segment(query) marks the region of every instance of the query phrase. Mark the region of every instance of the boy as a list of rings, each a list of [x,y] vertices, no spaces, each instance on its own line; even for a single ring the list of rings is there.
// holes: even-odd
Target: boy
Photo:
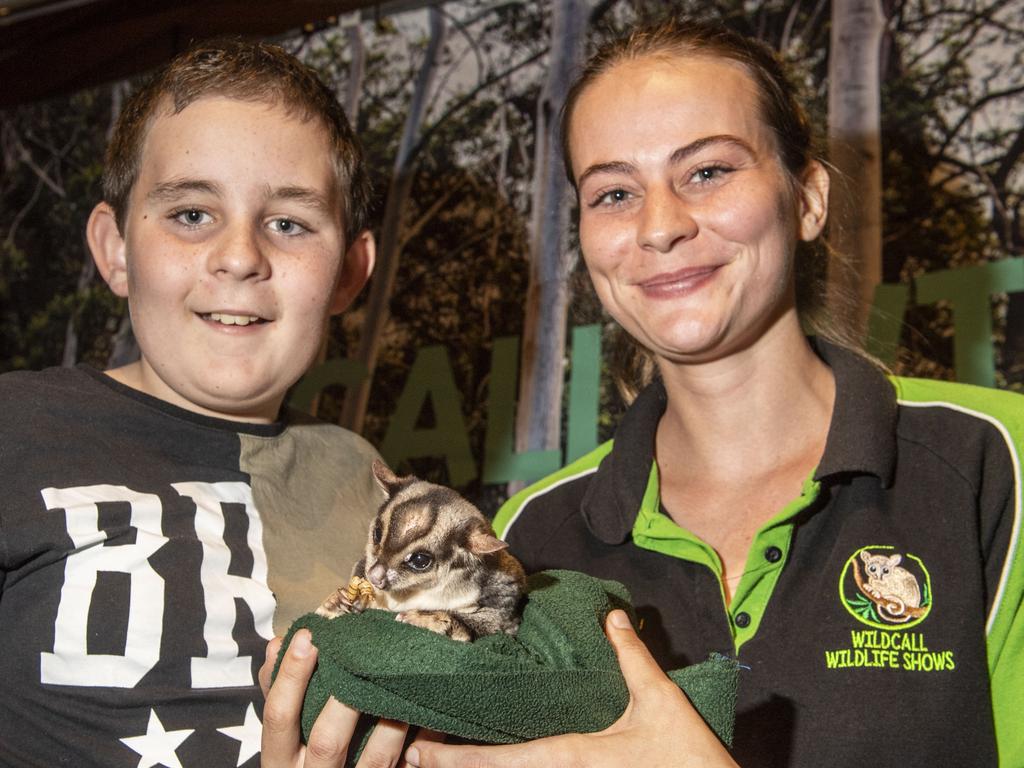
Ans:
[[[375,452],[355,434],[280,410],[287,391],[315,359],[329,316],[346,309],[372,272],[375,244],[365,224],[369,193],[362,155],[339,104],[312,72],[275,46],[230,42],[204,45],[178,58],[127,103],[109,146],[102,201],[90,216],[86,234],[98,269],[115,294],[127,298],[142,359],[105,374],[82,367],[0,376],[0,475],[5,485],[0,520],[0,766],[251,766],[258,763],[262,701],[256,678],[267,640],[318,603],[348,575],[378,501],[369,466]]]

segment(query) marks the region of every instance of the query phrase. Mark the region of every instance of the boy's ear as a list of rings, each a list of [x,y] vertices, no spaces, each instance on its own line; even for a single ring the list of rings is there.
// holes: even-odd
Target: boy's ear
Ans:
[[[118,229],[113,209],[105,202],[101,202],[94,207],[87,222],[86,233],[88,244],[98,270],[114,294],[121,297],[127,297],[128,293],[126,260],[125,256],[126,248],[125,242]]]
[[[337,314],[348,308],[368,280],[375,264],[376,249],[373,234],[368,230],[364,230],[355,239],[346,252],[330,309],[331,314]]]
[[[813,160],[804,172],[799,193],[799,231],[800,239],[808,242],[817,238],[823,230],[827,219],[830,182],[830,178],[827,170],[822,163]]]

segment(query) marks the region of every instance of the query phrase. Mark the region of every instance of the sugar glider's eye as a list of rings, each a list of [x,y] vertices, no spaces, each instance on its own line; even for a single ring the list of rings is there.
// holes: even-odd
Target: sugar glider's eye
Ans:
[[[373,529],[372,538],[374,544],[379,545],[381,541],[382,537],[382,524],[380,520],[377,520]]]
[[[420,571],[424,571],[430,567],[433,562],[433,557],[427,552],[418,551],[411,554],[406,558],[406,562],[413,570]]]

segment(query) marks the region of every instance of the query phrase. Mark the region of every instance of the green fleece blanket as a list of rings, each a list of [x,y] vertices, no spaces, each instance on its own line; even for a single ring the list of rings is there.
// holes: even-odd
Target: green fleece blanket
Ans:
[[[458,642],[418,627],[396,622],[392,613],[375,610],[328,620],[311,613],[298,619],[290,629],[283,648],[297,629],[307,626],[319,651],[319,662],[308,689],[301,717],[304,738],[331,695],[367,714],[399,720],[478,742],[511,743],[562,733],[599,731],[617,721],[628,701],[628,693],[613,650],[602,629],[605,616],[612,608],[624,608],[632,615],[627,592],[621,584],[570,571],[546,571],[530,576],[522,623],[517,635],[490,635],[469,643]],[[705,662],[668,673],[724,742],[731,743],[738,669],[736,662],[716,655]]]

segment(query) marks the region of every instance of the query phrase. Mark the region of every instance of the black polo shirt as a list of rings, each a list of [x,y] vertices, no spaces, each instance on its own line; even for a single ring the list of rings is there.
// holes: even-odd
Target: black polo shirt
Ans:
[[[1018,543],[1021,513],[1021,455],[1024,444],[1024,396],[945,382],[886,377],[860,356],[818,341],[815,348],[835,374],[836,400],[823,459],[798,496],[755,535],[741,580],[728,606],[721,587],[721,562],[713,549],[673,522],[660,506],[654,435],[667,400],[661,383],[652,384],[632,404],[612,441],[505,502],[494,524],[529,571],[569,567],[626,584],[642,622],[641,636],[664,669],[700,662],[713,650],[737,657],[742,667],[733,753],[741,766],[991,766],[1024,766],[1024,564]]]

